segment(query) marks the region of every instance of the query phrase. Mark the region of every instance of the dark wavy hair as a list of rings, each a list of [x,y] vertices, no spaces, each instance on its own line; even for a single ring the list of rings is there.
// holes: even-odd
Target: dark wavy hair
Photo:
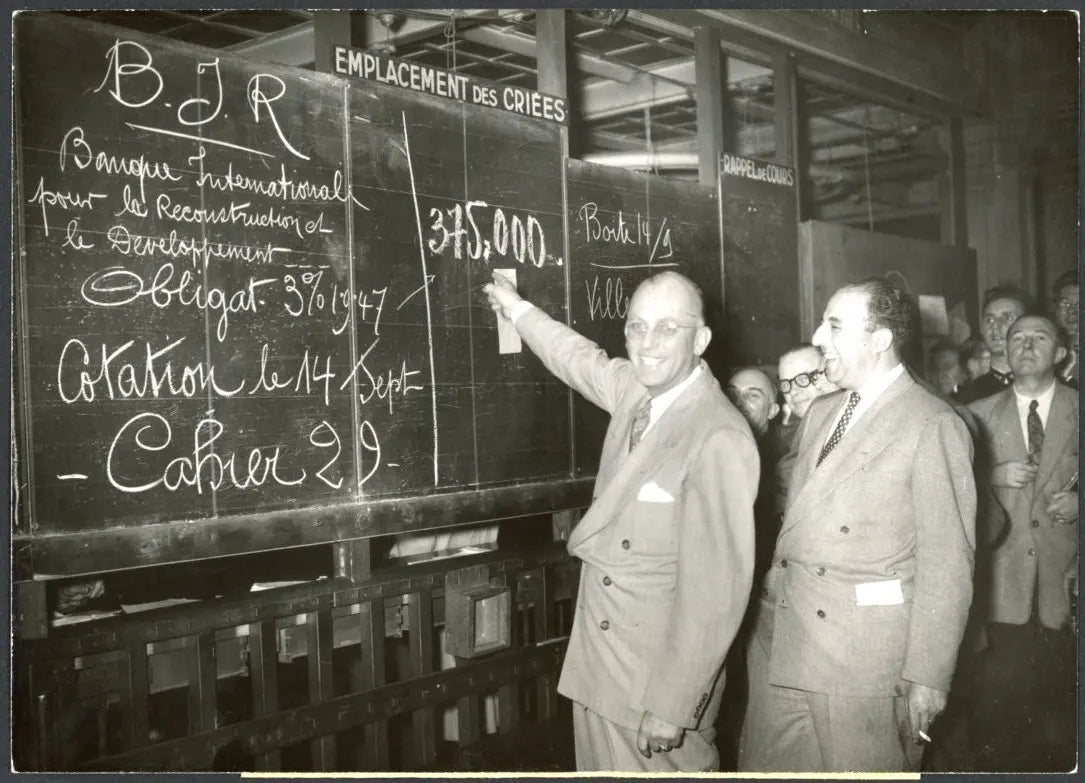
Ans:
[[[1007,299],[1017,301],[1021,306],[1022,310],[1028,312],[1031,308],[1030,301],[1028,295],[1023,289],[1016,285],[1010,284],[1000,284],[985,290],[981,313],[986,310],[987,306],[992,302],[998,299]]]
[[[892,344],[898,355],[902,355],[905,348],[916,331],[917,307],[912,297],[886,278],[869,278],[844,285],[845,290],[864,292],[868,297],[867,308],[867,328],[871,331],[881,328],[888,328],[893,336]]]

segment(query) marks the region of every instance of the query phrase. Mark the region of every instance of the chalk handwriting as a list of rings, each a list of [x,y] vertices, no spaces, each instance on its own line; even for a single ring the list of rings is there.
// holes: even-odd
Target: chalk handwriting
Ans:
[[[501,207],[494,208],[490,217],[480,217],[480,211],[490,207],[485,201],[468,201],[465,205],[457,204],[448,209],[431,208],[429,213],[431,237],[426,244],[431,254],[438,255],[450,246],[456,259],[482,260],[488,263],[493,255],[516,260],[519,264],[530,263],[536,267],[542,267],[547,260],[560,266],[562,259],[546,255],[546,242],[542,225],[533,214],[523,218],[515,214],[508,218]]]
[[[110,445],[106,461],[107,479],[116,490],[128,493],[146,492],[160,486],[169,491],[176,491],[184,487],[195,488],[197,494],[218,489],[226,485],[238,489],[258,487],[270,482],[282,486],[300,485],[308,475],[303,468],[289,469],[283,466],[284,475],[280,473],[280,461],[284,461],[282,446],[252,448],[240,466],[237,454],[223,450],[221,454],[216,451],[215,444],[225,431],[225,425],[211,415],[200,420],[193,429],[191,452],[168,462],[159,476],[144,484],[132,484],[119,473],[117,466],[131,463],[146,464],[153,454],[167,449],[172,443],[172,430],[166,418],[154,412],[143,412],[132,417],[119,429]],[[314,442],[318,447],[326,444]]]
[[[145,342],[143,354],[130,359],[124,356],[137,342],[131,339],[115,349],[101,343],[100,349],[92,352],[83,341],[77,338],[69,339],[62,348],[57,367],[57,392],[64,403],[92,402],[99,398],[114,400],[204,396],[209,390],[219,397],[230,397],[240,392],[245,382],[234,388],[223,388],[217,383],[214,366],[207,367],[201,362],[175,368],[170,354],[186,340],[182,337],[159,348]]]
[[[615,320],[624,319],[628,311],[630,297],[624,293],[624,286],[621,277],[607,277],[600,292],[600,280],[597,274],[591,282],[585,281],[589,310],[590,319],[594,321],[598,319]]]
[[[124,306],[144,297],[161,310],[175,303],[181,306],[217,312],[216,335],[219,342],[224,340],[228,331],[230,314],[245,312],[255,314],[259,306],[257,291],[260,287],[276,282],[274,278],[255,278],[250,276],[240,289],[229,293],[222,288],[208,286],[188,269],[183,270],[175,283],[175,268],[171,262],[159,266],[149,281],[137,273],[119,266],[109,267],[87,277],[81,287],[83,299],[91,304],[104,307]]]

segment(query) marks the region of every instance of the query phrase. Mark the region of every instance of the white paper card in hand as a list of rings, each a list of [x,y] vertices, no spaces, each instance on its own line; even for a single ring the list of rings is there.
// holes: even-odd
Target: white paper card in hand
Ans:
[[[499,354],[518,353],[522,351],[522,344],[520,336],[512,322],[502,314],[498,312],[497,321],[499,348]],[[517,271],[513,269],[506,269],[494,269],[493,272],[506,280],[515,288],[517,287]]]

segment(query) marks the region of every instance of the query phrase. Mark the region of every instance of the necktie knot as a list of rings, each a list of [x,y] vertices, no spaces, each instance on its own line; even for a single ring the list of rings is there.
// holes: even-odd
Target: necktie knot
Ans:
[[[1038,401],[1034,399],[1030,401],[1029,408],[1030,412],[1035,412],[1038,408]]]
[[[854,411],[861,399],[859,393],[855,391],[851,391],[844,411],[832,433],[819,454],[816,465],[819,466],[822,462],[841,440],[846,430]]]
[[[647,428],[650,419],[651,407],[651,399],[647,399],[637,410],[631,426],[629,438],[629,446],[630,452],[638,444]]]

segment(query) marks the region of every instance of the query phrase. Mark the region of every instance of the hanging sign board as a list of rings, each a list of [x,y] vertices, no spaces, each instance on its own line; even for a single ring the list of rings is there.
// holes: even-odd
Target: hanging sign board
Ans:
[[[336,46],[334,50],[334,67],[337,74],[365,79],[468,103],[501,109],[537,119],[566,124],[568,115],[566,100],[521,87],[480,80],[423,64],[400,59],[383,57],[358,49]]]

